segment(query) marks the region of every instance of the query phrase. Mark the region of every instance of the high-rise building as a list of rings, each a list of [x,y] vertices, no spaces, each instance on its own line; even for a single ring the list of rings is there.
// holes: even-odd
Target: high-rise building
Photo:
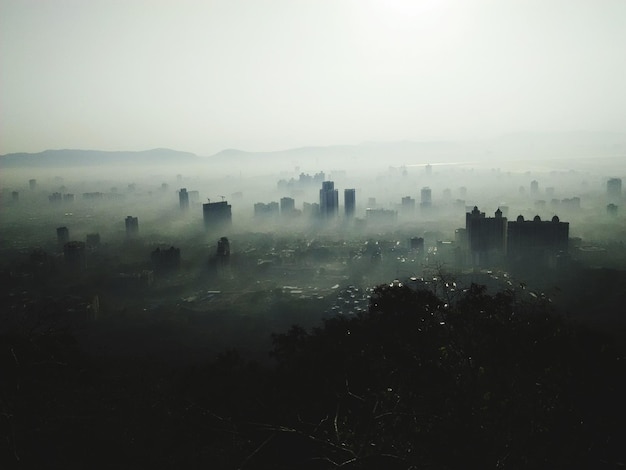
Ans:
[[[561,200],[560,203],[561,208],[568,211],[579,211],[581,208],[581,201],[580,197],[574,197],[570,198],[566,198]]]
[[[403,213],[408,214],[410,214],[414,212],[415,208],[415,199],[414,199],[409,196],[405,196],[407,197],[402,197],[401,204],[401,208]]]
[[[417,252],[423,255],[424,251],[424,238],[422,237],[411,237],[409,241],[409,250]]]
[[[189,208],[189,195],[186,188],[181,188],[179,191],[179,201],[180,209],[183,210],[188,210]]]
[[[516,221],[507,222],[507,256],[511,262],[525,262],[529,261],[536,264],[544,262],[550,257],[557,254],[567,252],[568,248],[569,223],[561,222],[556,214],[550,221],[542,221],[538,215],[531,221],[526,221],[521,214]]]
[[[138,234],[138,218],[136,217],[131,216],[127,216],[125,220],[125,225],[126,235],[128,238],[132,238]]]
[[[472,211],[466,213],[466,232],[468,247],[473,265],[483,265],[496,263],[504,258],[506,250],[506,237],[507,219],[502,216],[502,212],[499,208],[495,213],[495,217],[485,217],[485,212],[481,212],[475,205]]]
[[[622,180],[619,178],[612,178],[607,181],[607,197],[611,203],[615,203],[619,202],[622,196]]]
[[[534,180],[530,182],[530,194],[533,196],[537,196],[539,193],[539,185],[538,181]]]
[[[355,215],[356,205],[355,193],[355,189],[344,189],[344,206],[345,214],[346,218],[351,218]]]
[[[69,240],[69,231],[67,227],[63,226],[64,227],[58,227],[56,230],[57,236],[57,240],[60,246],[62,246],[66,244]]]
[[[284,197],[280,199],[280,211],[282,215],[292,215],[295,211],[295,200],[292,198],[288,197]]]
[[[30,179],[29,182],[29,186],[30,190],[35,190],[37,184],[37,180],[35,179]]]
[[[230,260],[230,245],[229,241],[227,237],[221,237],[218,241],[217,246],[217,250],[216,254],[219,265],[227,265]]]
[[[610,203],[606,206],[606,208],[607,214],[614,217],[617,216],[618,212],[618,207],[616,204]]]
[[[86,266],[85,243],[78,241],[71,241],[64,244],[64,260],[68,269],[74,272],[81,272],[85,270]]]
[[[162,249],[158,246],[151,254],[151,260],[156,271],[166,271],[177,270],[180,266],[181,257],[180,254],[180,249],[172,246],[168,249]]]
[[[254,217],[271,217],[278,216],[279,212],[279,203],[274,201],[269,203],[265,203],[259,202],[254,204]]]
[[[221,227],[230,226],[232,223],[232,218],[231,205],[224,201],[212,203],[210,202],[203,204],[203,219],[206,230],[217,229]]]
[[[322,189],[320,189],[320,213],[322,217],[327,218],[331,218],[336,216],[338,211],[338,190],[334,189],[334,181],[324,181],[322,184]]]
[[[12,191],[12,201],[14,202],[18,202],[19,200],[19,192],[17,191]]]
[[[395,225],[397,218],[397,211],[380,208],[378,209],[367,208],[366,211],[366,220],[368,224],[375,225]]]
[[[320,213],[320,205],[317,203],[310,203],[304,202],[303,205],[303,214],[308,217],[312,218],[316,218],[319,217]]]
[[[430,188],[429,187],[425,187],[421,189],[421,204],[420,204],[423,209],[427,209],[431,207],[432,205],[432,192]]]
[[[195,190],[191,190],[193,191],[188,191],[188,193],[189,201],[193,203],[198,203],[200,200],[199,191]]]
[[[100,243],[100,234],[98,233],[91,233],[86,235],[86,245],[90,247],[95,247],[99,245]]]
[[[60,203],[62,200],[62,194],[59,192],[54,192],[53,194],[48,196],[50,202],[55,203]]]

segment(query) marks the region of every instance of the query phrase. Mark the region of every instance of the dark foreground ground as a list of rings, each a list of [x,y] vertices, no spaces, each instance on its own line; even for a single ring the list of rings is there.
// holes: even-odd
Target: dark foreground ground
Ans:
[[[152,342],[143,355],[122,349],[129,343],[113,325],[99,336],[88,326],[72,327],[51,316],[35,320],[27,315],[18,320],[4,318],[0,348],[0,458],[4,468],[311,468],[622,468],[626,463],[626,402],[626,359],[623,334],[586,327],[556,315],[547,299],[512,289],[492,292],[476,284],[459,291],[443,288],[436,292],[394,284],[379,286],[372,294],[367,312],[330,318],[312,328],[294,327],[267,340],[267,355],[246,354],[233,350],[202,355],[186,346],[186,333],[195,328],[180,327],[181,335],[172,334],[172,323],[155,324],[143,336],[135,326],[136,341]],[[120,354],[97,353],[103,338],[120,345]]]

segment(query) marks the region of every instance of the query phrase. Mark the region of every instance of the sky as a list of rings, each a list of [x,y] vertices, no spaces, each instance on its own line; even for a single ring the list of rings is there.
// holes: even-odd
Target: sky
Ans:
[[[60,148],[115,150],[141,150],[163,147],[209,155],[229,147],[257,152],[312,145],[354,144],[368,141],[484,139],[510,133],[579,131],[626,132],[626,0],[170,0],[0,0],[0,154]]]

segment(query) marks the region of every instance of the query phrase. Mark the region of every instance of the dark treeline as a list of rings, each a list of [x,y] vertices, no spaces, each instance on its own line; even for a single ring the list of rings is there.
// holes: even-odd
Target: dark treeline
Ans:
[[[121,360],[87,353],[53,308],[3,317],[0,340],[2,461],[16,468],[310,468],[615,468],[624,464],[626,375],[623,339],[571,324],[553,313],[548,302],[513,290],[490,293],[479,284],[460,291],[441,285],[438,290],[410,288],[397,282],[375,288],[366,313],[331,317],[310,331],[297,326],[272,336],[271,361],[252,362],[235,350],[222,352],[215,361],[164,361],[138,355]]]

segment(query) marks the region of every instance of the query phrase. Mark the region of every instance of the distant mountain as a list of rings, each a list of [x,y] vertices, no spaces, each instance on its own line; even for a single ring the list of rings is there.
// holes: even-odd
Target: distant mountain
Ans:
[[[312,166],[317,170],[345,169],[357,166],[391,166],[432,163],[473,162],[497,166],[502,163],[515,161],[604,158],[623,158],[626,154],[626,133],[588,132],[536,133],[529,132],[504,135],[494,139],[474,140],[413,142],[409,141],[387,142],[367,142],[355,145],[314,146],[267,152],[252,152],[233,149],[227,149],[210,156],[207,160],[221,161],[232,166],[245,167],[252,164],[270,167],[290,165],[307,167],[303,171],[310,171]]]
[[[48,150],[37,153],[14,153],[0,156],[0,167],[8,168],[27,167],[66,167],[116,165],[152,165],[183,164],[196,162],[198,158],[195,154],[167,149],[155,149],[143,151],[108,151],[90,150],[65,149],[61,150]]]
[[[249,168],[264,169],[281,169],[299,167],[306,172],[372,167],[461,162],[483,163],[497,166],[502,163],[516,161],[594,158],[623,158],[626,154],[626,133],[588,132],[537,133],[527,132],[504,135],[494,139],[474,140],[413,142],[409,141],[385,142],[366,142],[354,145],[310,146],[267,152],[256,152],[233,149],[226,149],[208,157],[199,157],[194,154],[167,149],[156,149],[137,152],[124,151],[72,150],[48,150],[38,153],[16,153],[0,156],[0,168],[19,167],[65,167],[109,165],[148,165],[223,164],[233,169],[244,170]]]
[[[313,146],[266,152],[253,152],[231,149],[221,151],[207,158],[211,160],[218,160],[233,165],[261,164],[268,166],[290,163],[296,165],[315,164],[316,168],[323,169],[341,168],[346,166],[366,164],[381,164],[398,165],[412,163],[419,161],[426,163],[445,162],[454,160],[468,155],[468,149],[459,143],[443,141],[439,142],[405,142],[371,143],[365,143],[354,145]]]

